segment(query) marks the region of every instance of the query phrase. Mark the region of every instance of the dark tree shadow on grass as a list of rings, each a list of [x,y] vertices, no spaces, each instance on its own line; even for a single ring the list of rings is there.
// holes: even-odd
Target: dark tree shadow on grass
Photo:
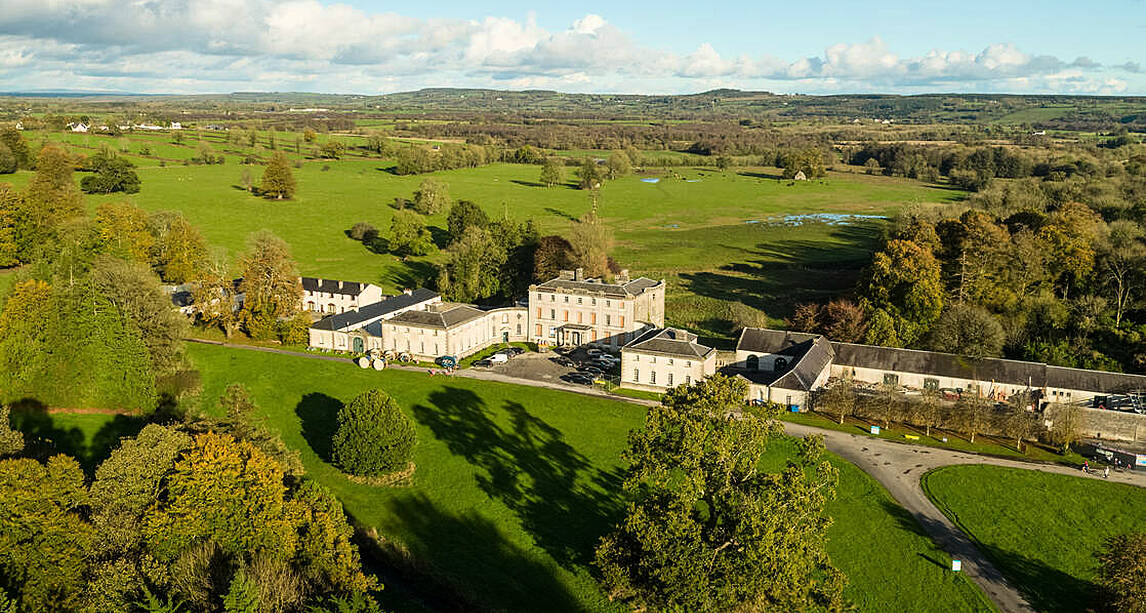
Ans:
[[[53,417],[47,412],[47,406],[35,398],[24,398],[10,404],[10,420],[12,428],[20,431],[24,434],[25,444],[23,455],[40,460],[62,453],[83,461],[87,451],[84,433],[78,428],[62,428],[55,425]]]
[[[499,411],[509,423],[504,427],[493,420],[496,412],[472,391],[448,387],[430,395],[431,406],[419,405],[414,407],[415,418],[432,429],[436,437],[445,442],[453,453],[465,458],[479,470],[476,476],[479,487],[491,497],[499,500],[514,512],[539,545],[564,567],[583,566],[591,562],[597,541],[620,516],[622,509],[619,493],[622,477],[619,470],[606,472],[593,467],[589,460],[565,441],[562,433],[515,402],[506,402]]]
[[[116,415],[113,419],[102,426],[93,436],[88,448],[84,463],[93,471],[101,463],[110,456],[112,452],[120,446],[121,439],[138,435],[145,425],[149,424],[149,419],[142,416]]]
[[[410,535],[401,548],[389,547],[369,539],[362,547],[364,558],[372,562],[387,587],[380,596],[381,604],[389,610],[402,610],[411,601],[431,610],[455,612],[484,611],[539,611],[570,612],[586,610],[586,605],[567,589],[554,574],[557,569],[538,559],[536,554],[507,541],[502,530],[496,523],[472,511],[453,513],[440,508],[422,494],[396,498],[388,503],[388,511],[403,524]]]
[[[538,182],[513,179],[509,181],[511,183],[527,187],[534,187],[538,188],[547,187],[545,184]]]
[[[436,286],[437,266],[431,262],[420,260],[405,260],[401,268],[387,268],[380,277],[380,281],[384,284],[389,284],[395,287],[402,288],[432,287]]]
[[[565,211],[551,207],[546,207],[544,212],[572,221],[576,221],[578,218]]]
[[[450,240],[450,236],[447,229],[436,226],[426,226],[431,235],[431,239],[435,246],[440,249],[444,249],[449,246]]]
[[[852,292],[864,269],[870,262],[879,234],[878,229],[868,223],[833,227],[827,237],[816,240],[780,240],[757,244],[756,249],[744,250],[745,261],[730,263],[715,271],[679,274],[686,290],[694,294],[724,301],[733,300],[741,302],[775,317],[789,317],[798,304],[805,302],[822,302]]]
[[[332,439],[337,430],[337,423],[338,413],[343,405],[341,401],[325,394],[315,392],[306,394],[296,406],[295,412],[299,416],[301,424],[301,431],[308,444],[320,459],[327,462],[331,461]]]
[[[991,559],[1008,580],[1010,584],[1021,592],[1035,610],[1046,613],[1074,613],[1097,609],[1099,591],[1095,584],[1050,567],[1043,562],[1014,551],[1008,551],[995,546],[979,545],[980,549]]]

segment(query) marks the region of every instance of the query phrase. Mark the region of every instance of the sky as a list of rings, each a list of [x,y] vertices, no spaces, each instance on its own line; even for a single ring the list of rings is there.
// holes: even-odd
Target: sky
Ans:
[[[353,0],[0,0],[0,91],[85,90],[148,93],[223,93],[235,91],[300,91],[373,95],[431,87],[474,87],[641,94],[690,93],[724,87],[785,93],[900,93],[957,92],[1146,95],[1146,0],[1094,0],[1087,2],[1004,0],[936,3],[917,0],[778,2],[731,0],[720,2],[489,2],[453,0],[406,3]]]

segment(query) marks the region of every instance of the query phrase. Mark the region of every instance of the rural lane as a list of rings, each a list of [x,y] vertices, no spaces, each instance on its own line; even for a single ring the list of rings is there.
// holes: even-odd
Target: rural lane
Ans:
[[[1009,585],[997,568],[982,554],[968,536],[944,515],[925,494],[921,485],[921,477],[928,471],[945,466],[971,464],[982,464],[1083,477],[1078,469],[1060,465],[1022,461],[898,442],[783,421],[786,432],[791,436],[822,435],[828,450],[854,464],[885,487],[894,499],[912,515],[940,548],[962,563],[962,572],[976,582],[1003,613],[1035,613],[1018,591]],[[518,378],[483,370],[463,369],[450,376],[560,390],[648,406],[656,405],[653,401],[616,396],[593,388]],[[194,342],[353,364],[348,358],[247,345],[188,339]],[[1111,473],[1109,480],[1146,487],[1146,474],[1128,471]],[[400,370],[427,372],[427,368],[390,366]]]

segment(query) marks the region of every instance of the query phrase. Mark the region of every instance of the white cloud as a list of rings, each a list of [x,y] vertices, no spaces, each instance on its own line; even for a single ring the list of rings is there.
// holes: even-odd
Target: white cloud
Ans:
[[[367,12],[343,3],[325,4],[316,0],[145,0],[128,3],[115,0],[6,0],[0,15],[0,89],[69,88],[103,82],[134,91],[210,91],[302,88],[312,90],[372,93],[427,85],[549,87],[573,90],[692,91],[711,85],[819,91],[933,90],[938,89],[1105,92],[1128,88],[1127,82],[1109,76],[1111,69],[1133,74],[1141,70],[1135,62],[1107,68],[1085,56],[1068,64],[1052,56],[1032,55],[1003,42],[976,52],[935,49],[917,57],[900,57],[881,38],[831,45],[821,55],[786,60],[771,54],[727,56],[707,41],[685,56],[640,45],[600,15],[588,14],[561,30],[546,30],[531,15],[522,20],[491,16],[479,20],[417,19],[390,12]]]

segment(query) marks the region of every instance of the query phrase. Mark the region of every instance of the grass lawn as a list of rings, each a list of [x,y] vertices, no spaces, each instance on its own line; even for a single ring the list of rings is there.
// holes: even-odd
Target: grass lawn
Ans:
[[[366,372],[352,365],[205,345],[187,347],[203,376],[202,402],[209,412],[227,383],[243,381],[289,445],[299,450],[309,475],[329,486],[359,523],[372,528],[435,570],[433,582],[384,577],[392,586],[384,594],[394,610],[434,610],[433,599],[439,594],[500,610],[535,610],[541,601],[549,611],[622,611],[601,594],[588,569],[594,545],[622,512],[617,498],[621,467],[619,458],[628,431],[643,422],[643,408],[631,404],[550,390],[392,370]],[[980,591],[962,577],[945,571],[948,561],[885,491],[857,468],[835,458],[842,476],[838,499],[831,504],[830,551],[837,565],[852,579],[846,594],[865,611],[990,611]],[[325,461],[339,405],[372,386],[391,393],[416,421],[420,441],[415,454],[417,469],[410,487],[384,488],[352,483]],[[778,465],[793,451],[789,443],[777,442],[768,460]],[[55,428],[68,429],[75,415],[55,415]]]
[[[1017,459],[1081,466],[1084,458],[1073,451],[1065,456],[1040,444],[1025,443],[1023,453],[1016,450],[1013,440],[983,435],[977,435],[974,444],[960,434],[932,428],[930,437],[926,436],[924,429],[896,423],[887,428],[882,427],[879,435],[870,435],[870,423],[853,417],[848,417],[843,424],[822,414],[810,412],[798,413],[781,413],[781,418],[787,421],[854,434],[859,434],[908,443],[998,456]],[[907,440],[904,435],[918,436],[917,439]]]
[[[673,178],[663,168],[609,182],[600,190],[599,211],[615,233],[614,257],[624,268],[670,281],[666,307],[670,324],[688,327],[707,337],[730,338],[727,303],[743,301],[778,319],[789,315],[796,302],[827,298],[852,288],[884,226],[878,219],[839,226],[816,221],[785,225],[784,216],[823,213],[885,216],[910,203],[941,205],[961,199],[963,193],[910,180],[849,173],[830,173],[825,180],[802,182],[781,181],[775,168],[742,168],[724,173],[701,167],[678,167]],[[138,168],[143,190],[137,195],[88,196],[89,203],[128,200],[148,210],[180,209],[211,243],[238,255],[252,232],[266,228],[289,241],[303,274],[376,283],[391,291],[425,283],[434,276],[439,255],[403,260],[385,252],[378,253],[344,235],[355,222],[368,221],[388,235],[394,197],[411,198],[425,176],[398,176],[390,173],[391,162],[373,159],[308,160],[297,170],[298,196],[289,202],[259,200],[241,188],[240,176],[245,168],[258,180],[264,167],[238,164],[246,145],[218,142],[219,134],[204,137],[219,152],[229,152],[224,165],[190,166],[137,156],[144,145],[155,155],[179,161],[195,154],[197,142],[190,138],[180,145],[171,144],[169,136],[135,134],[117,139],[91,135],[49,134],[51,141],[67,141],[75,150],[90,154],[102,144],[126,147]],[[569,185],[547,188],[538,184],[539,166],[500,163],[483,167],[432,173],[448,184],[452,198],[474,200],[493,218],[533,219],[543,233],[568,233],[570,223],[591,208],[588,194]],[[441,248],[445,246],[445,212],[427,219]],[[24,171],[0,179],[21,187],[31,173]],[[641,179],[659,177],[656,184]]]
[[[1099,478],[1077,477],[990,466],[955,466],[938,469],[924,475],[924,490],[943,512],[972,537],[1014,586],[1024,594],[1035,609],[1048,613],[1071,613],[1085,610],[1094,604],[1092,581],[1096,574],[1094,555],[1108,536],[1146,529],[1146,489],[1104,481]]]

